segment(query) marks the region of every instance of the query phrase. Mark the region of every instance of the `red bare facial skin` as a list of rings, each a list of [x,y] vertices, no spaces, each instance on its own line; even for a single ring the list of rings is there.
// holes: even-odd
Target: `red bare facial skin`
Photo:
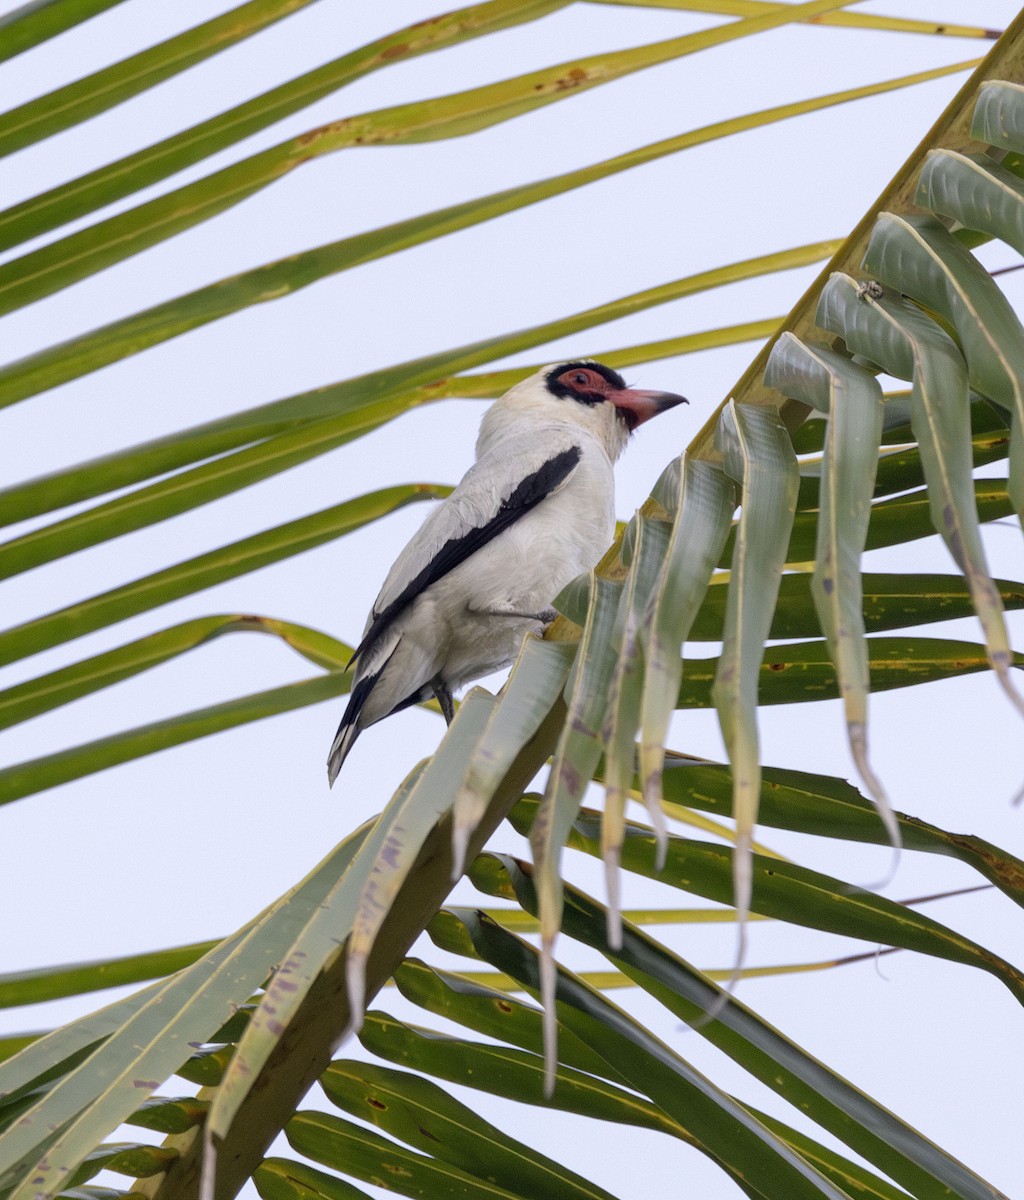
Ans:
[[[585,404],[595,404],[607,400],[614,406],[630,432],[644,422],[678,404],[687,402],[684,397],[671,393],[627,388],[621,385],[621,376],[607,368],[592,367],[582,361],[568,366],[555,377],[549,386],[557,395],[567,395]]]
[[[675,406],[689,403],[685,397],[672,393],[635,389],[618,390],[612,389],[608,393],[608,397],[619,412],[631,432],[644,422]]]
[[[558,381],[575,394],[580,395],[592,395],[596,398],[601,397],[611,397],[616,391],[615,387],[601,372],[585,366],[576,366],[562,372],[558,377]]]

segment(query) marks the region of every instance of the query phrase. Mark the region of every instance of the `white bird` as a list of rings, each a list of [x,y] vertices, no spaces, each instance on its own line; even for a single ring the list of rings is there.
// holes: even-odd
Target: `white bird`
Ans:
[[[332,785],[358,734],[369,725],[435,695],[448,722],[453,718],[452,692],[466,682],[503,667],[513,659],[526,632],[538,632],[556,616],[550,601],[576,576],[591,569],[611,542],[615,527],[613,466],[638,424],[685,400],[674,393],[628,389],[618,372],[587,359],[547,366],[513,387],[491,406],[483,418],[476,447],[476,461],[453,492],[434,510],[396,560],[375,602],[353,660],[357,665],[349,701],[328,756],[328,776]]]

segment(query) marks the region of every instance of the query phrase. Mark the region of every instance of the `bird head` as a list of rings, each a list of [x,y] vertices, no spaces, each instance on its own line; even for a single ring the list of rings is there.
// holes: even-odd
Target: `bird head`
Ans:
[[[515,423],[517,417],[582,427],[602,442],[612,461],[619,456],[632,432],[642,423],[687,400],[674,393],[628,388],[619,372],[592,360],[574,360],[545,367],[513,387],[489,409],[481,434],[495,432],[500,425]]]

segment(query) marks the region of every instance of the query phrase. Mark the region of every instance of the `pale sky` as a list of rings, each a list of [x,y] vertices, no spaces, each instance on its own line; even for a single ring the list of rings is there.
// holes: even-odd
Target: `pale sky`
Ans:
[[[962,75],[707,145],[324,281],[289,298],[250,309],[3,411],[3,480],[25,479],[181,427],[406,359],[540,322],[713,266],[849,232],[966,78]],[[228,933],[299,878],[344,834],[380,809],[414,763],[434,749],[444,728],[434,714],[412,710],[363,735],[330,794],[323,763],[344,702],[334,701],[183,746],[15,803],[0,811],[7,854],[5,893],[18,901],[2,940],[5,971],[153,949]],[[0,322],[0,360],[9,361],[249,266],[497,189],[545,177],[721,118],[979,55],[989,43],[797,26],[658,67],[470,137],[428,145],[346,152],[313,161],[234,210]],[[1018,1129],[1021,1012],[996,981],[971,969],[905,953],[837,971],[743,983],[741,1000],[1008,1194],[1020,1189],[1024,1152]],[[422,410],[307,465],[175,519],[7,581],[0,602],[5,626],[371,489],[420,479],[454,483],[469,465],[483,402],[453,401]],[[340,53],[447,6],[422,0],[363,6],[326,0],[122,106],[8,159],[0,176],[3,207],[176,131]],[[1023,731],[992,678],[977,676],[873,700],[873,755],[898,809],[1024,854],[1024,814],[1008,806],[1024,775]],[[715,23],[687,13],[580,3],[529,25],[380,71],[154,189],[158,193],[327,120],[480,84],[605,49],[657,40]],[[354,642],[389,564],[427,512],[417,505],[329,545],[108,628],[7,669],[3,687],[195,616],[236,611],[280,616]],[[2,763],[18,762],[146,722],[316,674],[312,667],[270,639],[233,636],[6,733]],[[459,1093],[491,1119],[627,1200],[675,1194],[716,1200],[739,1194],[721,1171],[683,1145],[616,1127],[613,1154],[604,1131],[567,1118],[510,1116],[481,1093]],[[131,1],[0,67],[0,93],[7,108],[232,7],[225,0]],[[627,372],[631,383],[685,393],[692,402],[640,431],[617,469],[617,512],[626,519],[731,387],[758,347],[750,344],[650,364]],[[785,313],[815,276],[816,267],[700,294],[507,361],[548,361]],[[764,763],[850,776],[837,703],[762,710]],[[829,1140],[640,992],[612,994],[718,1084],[830,1144]],[[1004,896],[985,893],[930,906],[927,913],[1019,962],[1023,916]],[[864,884],[885,870],[886,851],[761,830],[762,840],[804,864]],[[751,930],[751,963],[809,961],[871,947],[763,922]],[[885,0],[858,11],[1006,25],[1018,8],[1006,0]],[[900,899],[980,882],[960,863],[907,852],[886,894]],[[721,967],[732,959],[729,926],[683,926],[658,935],[696,966]],[[670,745],[719,760],[724,752],[712,712],[677,714]],[[870,555],[867,570],[950,570],[944,549],[935,540]],[[106,995],[0,1014],[5,1031],[45,1027],[114,998]],[[1021,535],[1006,524],[987,533],[994,574],[1022,579]],[[626,905],[686,904],[686,897],[625,877]],[[599,866],[571,861],[572,878],[603,899]],[[972,621],[923,632],[979,640]],[[423,1014],[388,995],[381,1007],[429,1025]],[[503,829],[493,845],[525,854],[524,843]],[[990,266],[1016,261],[1007,246],[985,251]],[[1007,277],[1007,294],[1024,303],[1021,277]]]

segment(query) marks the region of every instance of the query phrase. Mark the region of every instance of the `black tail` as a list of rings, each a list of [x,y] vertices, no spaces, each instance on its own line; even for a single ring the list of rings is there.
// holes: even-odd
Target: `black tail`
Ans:
[[[353,688],[330,750],[327,762],[329,786],[333,785],[345,759],[361,730],[358,720],[362,709],[381,673],[379,671],[358,681]]]
[[[401,642],[400,636],[388,655],[373,672],[357,679],[353,685],[347,705],[330,750],[327,762],[329,786],[333,785],[347,755],[363,727],[359,720],[364,706],[376,684],[387,667]],[[415,702],[415,698],[411,698],[390,711],[395,711]],[[362,645],[353,657],[362,653]]]

